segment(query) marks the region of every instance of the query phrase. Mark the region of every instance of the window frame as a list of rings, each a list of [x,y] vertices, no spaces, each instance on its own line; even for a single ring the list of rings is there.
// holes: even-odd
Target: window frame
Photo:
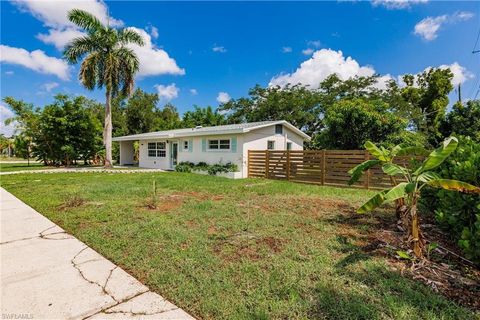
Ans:
[[[267,140],[267,150],[275,150],[275,140]],[[270,143],[272,143],[272,148],[270,148]]]
[[[216,139],[207,139],[207,151],[220,152],[227,152],[231,151],[231,149],[232,143],[231,138],[218,138]],[[220,146],[222,145],[220,141],[228,141],[228,148],[221,148]],[[211,148],[211,144],[209,144],[213,141],[217,141],[217,148]]]
[[[292,142],[287,142],[286,145],[286,149],[287,151],[291,151],[292,149]]]
[[[281,124],[276,124],[275,127],[275,134],[278,135],[283,135],[283,125]],[[277,132],[278,130],[276,129],[280,128],[280,130],[279,130],[280,132]]]
[[[183,151],[189,151],[190,145],[190,144],[189,140],[184,140],[183,143]]]
[[[147,145],[147,154],[148,158],[166,158],[167,156],[167,146],[166,142],[162,141],[158,142],[148,142]],[[151,151],[154,151],[155,155],[156,156],[151,155]],[[154,146],[154,148],[151,148],[152,143]]]

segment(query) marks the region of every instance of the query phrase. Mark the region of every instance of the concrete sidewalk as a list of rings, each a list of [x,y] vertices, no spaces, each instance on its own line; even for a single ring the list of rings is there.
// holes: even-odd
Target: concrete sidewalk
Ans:
[[[194,319],[188,314],[149,289],[123,270],[69,234],[49,220],[0,187],[0,202],[1,232],[0,236],[1,266],[1,307],[2,319],[182,319]]]

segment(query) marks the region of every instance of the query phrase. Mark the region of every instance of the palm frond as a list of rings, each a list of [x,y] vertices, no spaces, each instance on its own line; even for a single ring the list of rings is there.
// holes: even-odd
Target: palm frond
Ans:
[[[97,45],[93,41],[92,37],[88,36],[78,37],[73,39],[66,47],[63,53],[64,58],[71,64],[76,64],[80,58],[89,52],[97,49]]]
[[[68,14],[68,19],[73,23],[85,30],[89,33],[93,33],[100,30],[105,29],[105,27],[98,18],[86,11],[78,9],[72,9]]]
[[[118,37],[119,41],[123,44],[127,44],[131,43],[136,44],[142,47],[145,43],[142,37],[139,33],[134,30],[129,28],[125,28],[118,31]]]
[[[100,88],[101,87],[98,82],[99,74],[98,65],[99,67],[99,58],[100,58],[98,53],[93,53],[88,55],[82,63],[79,74],[79,79],[82,84],[89,90],[93,90],[97,84]]]

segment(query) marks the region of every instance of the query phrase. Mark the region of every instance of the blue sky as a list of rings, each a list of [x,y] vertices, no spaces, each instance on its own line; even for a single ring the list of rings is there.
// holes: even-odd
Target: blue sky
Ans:
[[[78,66],[68,66],[61,59],[61,50],[65,42],[81,32],[66,22],[65,15],[71,6],[87,8],[106,23],[108,6],[110,24],[137,28],[147,40],[147,46],[138,50],[142,66],[136,85],[149,92],[157,92],[161,97],[160,106],[170,100],[182,113],[196,105],[217,107],[225,99],[245,96],[253,85],[284,84],[288,82],[300,82],[314,87],[329,73],[335,72],[344,77],[377,73],[388,79],[407,73],[417,73],[429,67],[453,66],[456,83],[462,83],[463,98],[474,98],[479,85],[480,65],[480,53],[473,55],[472,50],[480,28],[480,2],[440,2],[421,0],[407,2],[400,0],[365,2],[355,1],[307,2],[159,2],[155,1],[135,2],[126,1],[102,2],[97,0],[46,2],[16,1],[1,1],[1,97],[13,96],[40,106],[50,103],[56,93],[82,94],[103,101],[103,92],[98,90],[91,92],[82,88],[77,79]],[[8,111],[2,104],[1,117],[8,117]],[[2,132],[7,131],[2,122]]]

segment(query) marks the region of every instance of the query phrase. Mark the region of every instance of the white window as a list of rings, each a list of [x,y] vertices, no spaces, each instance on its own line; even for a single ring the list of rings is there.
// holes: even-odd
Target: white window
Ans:
[[[183,149],[186,151],[190,150],[189,149],[189,142],[190,141],[187,140],[183,141]]]
[[[149,143],[148,144],[148,156],[151,157],[166,157],[166,143],[164,142],[151,142]]]
[[[212,140],[208,140],[208,149],[211,150],[230,150],[230,139],[216,139]]]
[[[291,142],[287,142],[287,147],[286,145],[287,149],[288,150],[292,150],[292,143]]]
[[[275,141],[269,141],[271,140],[267,141],[267,149],[270,150],[274,150],[275,148]]]
[[[275,133],[278,134],[283,134],[283,126],[281,124],[277,124],[276,126],[275,124]]]

